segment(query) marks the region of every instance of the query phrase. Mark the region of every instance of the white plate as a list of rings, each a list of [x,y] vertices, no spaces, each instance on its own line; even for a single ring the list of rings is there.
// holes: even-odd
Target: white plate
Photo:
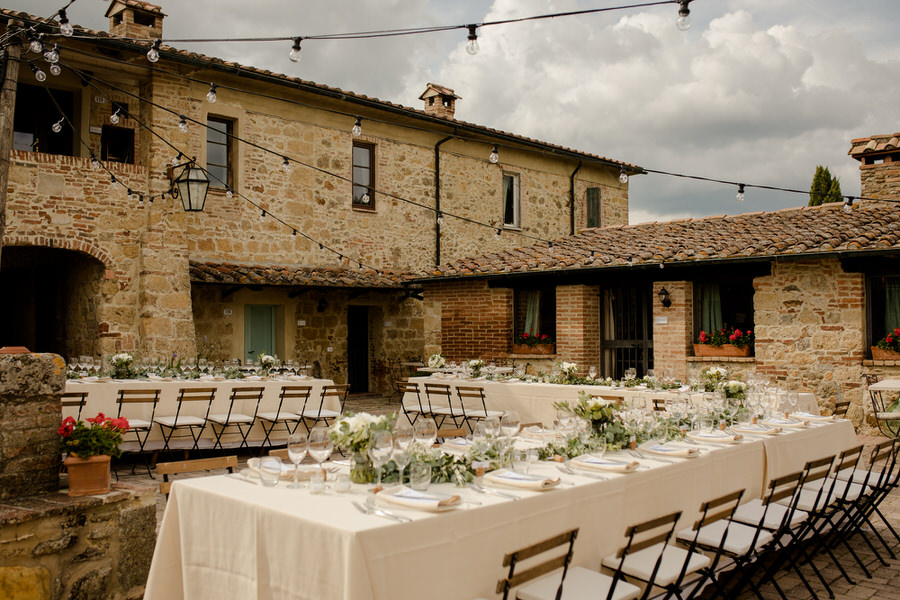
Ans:
[[[375,496],[380,502],[406,508],[431,512],[443,512],[456,509],[463,504],[459,495],[450,495],[431,492],[414,490],[406,486],[396,486],[379,491]]]

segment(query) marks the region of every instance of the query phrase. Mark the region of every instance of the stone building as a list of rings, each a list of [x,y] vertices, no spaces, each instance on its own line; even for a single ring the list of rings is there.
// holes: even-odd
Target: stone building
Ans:
[[[131,351],[141,357],[194,356],[251,359],[262,351],[316,365],[317,374],[352,383],[355,392],[380,388],[387,363],[423,354],[427,318],[419,291],[397,276],[480,253],[512,249],[539,239],[558,238],[589,226],[624,225],[628,218],[627,184],[620,183],[619,173],[640,174],[639,167],[456,119],[462,100],[449,88],[429,83],[420,110],[158,44],[165,19],[161,7],[133,0],[115,0],[109,4],[110,32],[77,29],[76,38],[60,37],[57,24],[4,9],[3,17],[20,21],[22,29],[43,35],[43,52],[31,52],[29,36],[20,33],[22,56],[18,79],[0,270],[1,297],[0,345],[20,345],[65,356]],[[203,212],[186,212],[170,194],[169,166],[175,177],[193,159],[209,173],[210,185]],[[59,61],[54,67],[42,54],[58,43]]]

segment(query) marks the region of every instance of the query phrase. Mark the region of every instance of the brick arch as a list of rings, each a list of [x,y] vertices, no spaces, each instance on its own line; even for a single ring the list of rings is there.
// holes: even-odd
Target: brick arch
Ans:
[[[115,273],[121,277],[112,258],[109,253],[86,240],[44,235],[20,235],[8,239],[3,247],[26,246],[71,250],[89,255],[99,261],[107,270]]]

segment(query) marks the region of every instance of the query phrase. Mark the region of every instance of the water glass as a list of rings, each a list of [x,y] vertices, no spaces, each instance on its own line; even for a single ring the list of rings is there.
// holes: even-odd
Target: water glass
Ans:
[[[512,449],[512,468],[516,473],[527,474],[529,470],[530,466],[528,459],[528,451],[524,450]]]
[[[351,482],[348,474],[342,473],[337,475],[334,484],[334,488],[336,492],[341,493],[348,493],[351,488]]]
[[[324,490],[325,474],[324,470],[318,469],[311,474],[309,485],[310,493],[313,494],[321,494]]]
[[[414,431],[415,440],[427,448],[433,446],[437,437],[437,428],[434,419],[430,418],[420,418],[415,422]]]
[[[426,463],[418,462],[410,465],[410,487],[415,490],[422,491],[427,490],[431,482],[431,466]]]
[[[259,477],[263,486],[268,487],[276,487],[281,477],[282,469],[282,462],[280,458],[276,456],[268,456],[260,458],[258,465]]]

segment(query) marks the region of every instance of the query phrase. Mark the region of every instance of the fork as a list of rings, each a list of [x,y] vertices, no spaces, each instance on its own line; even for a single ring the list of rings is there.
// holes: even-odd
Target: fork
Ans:
[[[568,465],[562,464],[558,464],[557,467],[560,471],[567,474],[585,477],[600,480],[606,480],[609,478],[602,475],[591,473],[577,471],[572,468]]]
[[[365,514],[378,516],[399,522],[411,522],[410,518],[399,515],[370,506],[362,504],[356,501],[352,501],[352,504],[361,512]]]
[[[470,488],[481,494],[491,494],[513,500],[518,500],[521,498],[519,496],[491,488],[489,488],[477,483],[470,484]]]

